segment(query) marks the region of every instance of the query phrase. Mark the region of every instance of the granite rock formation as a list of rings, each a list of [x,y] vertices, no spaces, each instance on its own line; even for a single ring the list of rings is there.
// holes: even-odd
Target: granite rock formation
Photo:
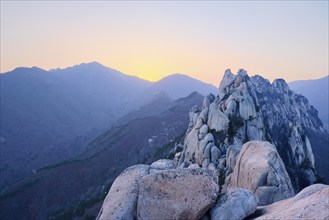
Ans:
[[[217,96],[209,95],[205,97],[201,108],[197,106],[192,108],[189,114],[189,126],[187,130],[183,151],[178,164],[179,167],[186,167],[192,163],[196,163],[203,167],[208,167],[212,162],[218,169],[221,163],[228,162],[223,172],[231,172],[232,164],[234,158],[225,156],[233,146],[240,146],[248,141],[255,140],[267,141],[276,146],[278,152],[284,163],[293,185],[296,192],[316,181],[315,159],[310,141],[306,131],[313,131],[321,134],[325,134],[322,124],[317,115],[317,111],[310,105],[305,97],[296,94],[290,90],[286,82],[282,79],[277,79],[271,84],[265,79],[257,75],[249,78],[245,70],[240,69],[237,74],[233,74],[230,70],[226,70],[219,87],[219,93]]]
[[[276,80],[271,84],[265,79],[259,76],[249,77],[245,70],[240,70],[236,75],[227,69],[219,87],[219,92],[217,96],[211,94],[205,97],[201,107],[195,106],[189,111],[189,123],[183,144],[176,144],[170,153],[175,156],[173,160],[160,160],[153,163],[149,172],[138,180],[138,198],[133,215],[140,219],[240,219],[247,218],[282,219],[303,217],[329,219],[328,206],[328,186],[322,185],[309,186],[294,197],[295,193],[316,182],[317,173],[315,167],[316,162],[310,139],[307,135],[313,132],[326,135],[315,109],[309,105],[306,98],[291,91],[285,81],[281,79]],[[315,211],[309,210],[311,206],[321,210],[319,216]],[[286,205],[290,207],[289,211],[284,210]],[[105,201],[110,200],[110,192]],[[320,205],[314,205],[317,199]],[[104,201],[103,208],[103,214],[106,205]],[[268,205],[261,206],[256,210],[257,205]]]
[[[314,184],[304,189],[295,196],[289,199],[274,203],[270,205],[266,206],[258,207],[257,210],[253,219],[257,219],[261,220],[270,219],[329,219],[329,186],[321,184]]]
[[[251,141],[244,144],[236,160],[234,170],[227,178],[228,189],[235,188],[244,188],[254,193],[259,198],[259,205],[266,205],[274,202],[292,197],[295,194],[289,177],[285,169],[285,167],[281,159],[276,150],[275,146],[267,142],[259,141]]]

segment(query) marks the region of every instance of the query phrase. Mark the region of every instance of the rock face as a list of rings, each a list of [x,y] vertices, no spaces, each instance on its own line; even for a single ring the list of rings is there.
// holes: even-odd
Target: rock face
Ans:
[[[176,166],[175,162],[173,160],[165,159],[160,159],[160,160],[153,162],[150,166],[150,171],[151,175],[153,173],[161,172],[165,170],[172,169],[174,169]]]
[[[101,220],[116,219],[125,219],[130,220],[136,219],[136,212],[138,192],[138,180],[143,176],[149,173],[149,165],[134,165],[136,166],[129,167],[118,176],[112,185],[112,186],[104,201],[101,209],[97,219]]]
[[[174,161],[166,160],[159,160],[148,166],[131,169],[132,177],[127,177],[125,173],[121,174],[112,187],[103,205],[99,218],[144,219],[240,219],[252,217],[275,218],[281,219],[318,216],[310,207],[315,206],[314,200],[319,199],[320,203],[315,209],[328,210],[328,189],[321,185],[303,191],[295,197],[291,198],[297,192],[316,181],[315,160],[308,130],[317,133],[326,134],[314,108],[310,106],[305,98],[290,91],[285,81],[281,79],[276,80],[271,84],[260,76],[249,77],[245,70],[240,70],[236,75],[227,70],[219,87],[219,95],[215,96],[211,94],[205,97],[201,107],[195,106],[189,111],[189,124],[183,144],[176,144],[171,153],[174,157]],[[274,203],[273,206],[263,206],[253,214],[257,205],[267,205]],[[320,211],[319,217],[329,218],[324,211]],[[124,183],[126,178],[130,186],[118,183]],[[283,210],[289,205],[290,212]],[[222,194],[217,199],[220,189]]]
[[[228,189],[235,188],[244,188],[256,194],[259,199],[259,205],[266,205],[281,200],[292,197],[294,194],[294,190],[284,165],[274,146],[267,142],[259,141],[251,141],[244,144],[236,160],[236,163],[233,172],[228,176],[227,181]]]
[[[255,140],[267,141],[276,146],[277,150],[285,165],[294,187],[295,191],[299,191],[303,188],[315,182],[316,178],[315,166],[316,164],[310,140],[307,134],[311,131],[322,135],[326,134],[318,117],[317,112],[308,102],[306,98],[291,91],[286,83],[283,79],[277,79],[271,84],[265,79],[259,76],[248,77],[246,70],[240,69],[237,74],[233,74],[230,70],[226,70],[219,87],[219,96],[210,95],[204,99],[202,107],[193,107],[190,112],[189,117],[190,122],[187,131],[183,150],[178,163],[178,167],[185,167],[193,163],[206,168],[211,164],[219,168],[219,160],[224,160],[228,149],[232,145],[241,146],[248,141]],[[230,166],[230,163],[235,161],[231,161],[226,165]],[[223,170],[226,172],[228,167]]]
[[[243,219],[251,214],[255,211],[257,207],[258,199],[254,194],[249,191],[245,189],[241,189],[235,188],[237,189],[231,189],[226,192],[226,194],[222,195],[218,200],[215,205],[211,210],[211,219],[221,220],[236,219]]]
[[[215,203],[218,193],[218,184],[214,179],[212,172],[204,169],[178,169],[174,170],[170,170],[144,176],[139,183],[139,192],[137,210],[137,219],[160,219],[198,219]]]
[[[208,124],[210,129],[213,129],[218,132],[221,131],[227,131],[228,127],[229,121],[228,117],[221,111],[216,103],[212,103],[210,106],[209,110],[208,121],[207,125]]]
[[[228,148],[226,156],[226,161],[227,167],[226,176],[233,172],[236,162],[237,157],[241,150],[241,145],[232,145]]]
[[[277,202],[267,206],[259,207],[257,211],[253,217],[253,219],[329,219],[329,186],[321,184],[316,184],[308,187],[304,189],[294,197],[283,201]]]

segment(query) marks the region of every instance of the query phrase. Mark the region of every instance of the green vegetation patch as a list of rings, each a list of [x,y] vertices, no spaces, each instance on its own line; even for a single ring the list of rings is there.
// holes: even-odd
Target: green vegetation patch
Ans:
[[[238,129],[244,125],[244,122],[242,118],[235,116],[231,116],[230,114],[229,118],[229,122],[228,133],[227,131],[228,136],[232,138],[233,137],[237,134]]]
[[[184,137],[185,133],[182,134],[178,136],[172,141],[162,146],[155,151],[154,155],[154,159],[156,160],[166,157],[167,154],[169,154],[170,150],[174,148],[175,147],[175,143],[176,143],[180,142],[183,137]],[[167,158],[170,159],[174,159],[172,158]]]
[[[91,208],[97,204],[98,203],[104,201],[105,198],[112,184],[112,183],[105,187],[104,191],[100,192],[95,196],[85,200],[80,201],[78,205],[74,208],[69,209],[64,212],[58,213],[54,213],[50,218],[50,219],[61,220],[69,220],[74,218],[75,217],[83,217],[83,219],[95,219],[96,217],[97,216],[85,215],[85,211],[89,208]]]

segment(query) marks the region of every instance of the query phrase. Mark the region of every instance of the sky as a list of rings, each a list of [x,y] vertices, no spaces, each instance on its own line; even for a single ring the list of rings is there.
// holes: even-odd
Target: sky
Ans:
[[[182,73],[218,86],[225,70],[229,68],[235,73],[241,68],[245,69],[250,75],[259,74],[270,80],[282,78],[289,82],[294,80],[315,79],[328,75],[328,1],[183,1],[43,1],[1,1],[1,74],[20,66],[28,67],[37,66],[44,69],[63,68],[82,63],[96,61],[129,75],[134,75],[151,81],[155,81],[174,73]]]

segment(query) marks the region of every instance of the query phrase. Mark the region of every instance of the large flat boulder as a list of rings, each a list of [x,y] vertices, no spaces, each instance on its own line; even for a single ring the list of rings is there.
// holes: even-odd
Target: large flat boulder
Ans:
[[[104,201],[101,209],[99,214],[97,218],[99,220],[120,219],[131,220],[136,219],[136,215],[137,211],[136,209],[137,205],[138,191],[138,180],[149,173],[149,169],[150,169],[148,165],[135,165],[124,170],[115,180],[112,185],[110,190],[107,195]]]
[[[137,208],[137,219],[150,220],[156,219],[158,220],[165,219],[198,219],[203,216],[208,209],[214,204],[217,198],[219,189],[215,174],[211,170],[201,169],[182,169],[170,170],[144,176],[139,182],[139,194]]]
[[[292,197],[294,194],[294,190],[284,164],[277,151],[274,145],[270,144],[269,142],[259,141],[251,141],[244,144],[237,158],[233,173],[230,174],[227,179],[227,189],[236,188],[244,188],[254,193],[259,199],[259,205],[266,205],[274,202]]]
[[[253,216],[253,218],[258,219],[315,219],[329,219],[329,186],[321,184],[314,184],[304,189],[295,196],[289,199],[277,202],[267,206],[263,206],[258,208],[256,212],[257,216]]]

